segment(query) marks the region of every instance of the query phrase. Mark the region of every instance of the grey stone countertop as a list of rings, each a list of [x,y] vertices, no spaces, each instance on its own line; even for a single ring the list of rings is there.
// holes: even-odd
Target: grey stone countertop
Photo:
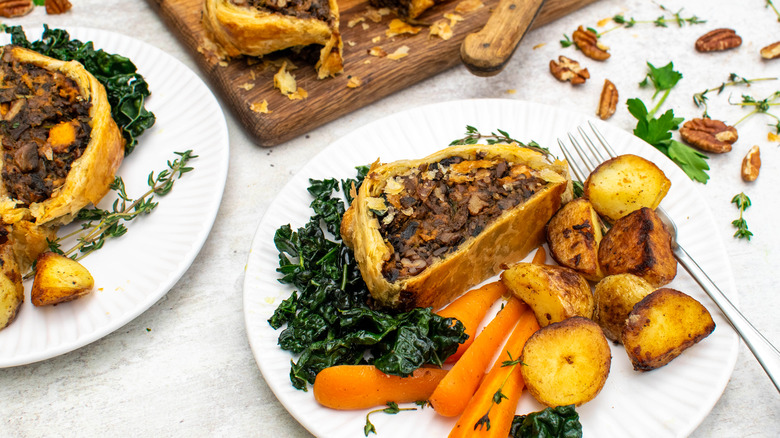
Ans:
[[[475,77],[460,65],[279,146],[268,148],[257,147],[226,108],[230,145],[229,172],[221,206],[208,240],[186,273],[163,298],[131,322],[83,348],[37,363],[0,370],[0,437],[103,436],[235,436],[302,437],[312,436],[281,405],[262,377],[249,346],[244,323],[242,288],[250,243],[259,222],[278,190],[313,156],[334,141],[373,120],[423,104],[469,98],[504,98],[546,103],[593,116],[605,76],[610,78],[622,93],[617,112],[607,123],[630,132],[636,124],[624,105],[628,96],[649,100],[653,91],[637,86],[647,72],[646,61],[660,67],[671,61],[684,77],[668,96],[665,106],[684,118],[698,117],[702,111],[691,102],[693,94],[726,81],[732,72],[747,78],[780,76],[780,59],[765,62],[758,55],[759,49],[780,39],[780,23],[769,3],[759,0],[736,2],[726,0],[664,1],[663,5],[686,16],[697,15],[707,23],[663,28],[645,24],[604,34],[602,41],[611,48],[612,58],[605,64],[588,63],[592,77],[585,85],[574,88],[550,77],[548,61],[562,54],[586,60],[572,48],[563,49],[558,41],[581,25],[590,26],[617,14],[652,20],[664,14],[658,3],[636,0],[602,0],[527,34],[505,71],[491,78]],[[731,153],[709,157],[711,181],[695,185],[717,221],[714,238],[724,242],[737,287],[739,308],[767,338],[780,346],[780,319],[773,313],[779,306],[777,281],[780,261],[780,236],[775,215],[780,215],[777,190],[780,185],[780,143],[766,136],[776,120],[761,114],[738,125],[740,139]],[[719,401],[691,437],[776,437],[780,432],[780,396],[746,346],[741,343],[735,369]],[[94,27],[128,35],[166,51],[207,81],[190,54],[148,1],[136,0],[74,0],[71,12],[48,17],[41,6],[26,17],[3,20],[7,24]],[[737,102],[743,92],[762,99],[780,89],[780,81],[769,81],[731,88],[710,100],[710,113],[732,124],[748,111],[727,102]],[[693,41],[705,32],[720,27],[734,28],[744,39],[740,49],[702,56],[693,50]],[[741,191],[749,195],[754,205],[744,214],[754,235],[751,241],[734,239],[731,221],[739,215],[730,198]],[[743,183],[738,174],[745,151],[755,144],[761,146],[762,172],[756,183]]]

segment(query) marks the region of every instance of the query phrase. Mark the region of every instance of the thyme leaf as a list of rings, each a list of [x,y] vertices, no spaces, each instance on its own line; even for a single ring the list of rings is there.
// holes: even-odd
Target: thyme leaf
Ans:
[[[735,73],[730,73],[728,80],[716,87],[705,89],[704,91],[693,94],[693,101],[696,106],[700,108],[704,107],[704,112],[701,118],[710,118],[708,111],[707,104],[708,98],[707,94],[713,92],[717,92],[717,94],[721,94],[725,88],[731,86],[744,85],[748,86],[753,83],[761,81],[772,80],[777,80],[777,77],[748,79],[744,77],[740,76]]]
[[[732,198],[731,203],[735,204],[739,210],[739,218],[733,221],[732,224],[737,230],[733,237],[740,239],[746,239],[749,241],[753,235],[753,233],[749,231],[747,223],[743,216],[744,211],[752,205],[752,203],[748,196],[743,191]]]
[[[777,21],[780,22],[780,13],[773,3],[772,0],[766,0],[766,4],[765,7],[767,8],[771,8],[777,16]]]
[[[707,22],[694,15],[685,18],[682,14],[682,9],[675,12],[662,5],[659,5],[664,14],[653,20],[637,20],[632,17],[628,18],[621,14],[616,15],[612,17],[612,20],[619,25],[625,28],[631,28],[638,24],[652,24],[658,27],[666,28],[670,24],[675,24],[679,27],[686,25],[702,24]]]
[[[516,139],[512,138],[510,134],[503,130],[499,129],[489,134],[483,134],[476,128],[470,125],[466,125],[466,131],[464,137],[456,139],[449,143],[449,146],[462,145],[471,145],[476,144],[483,138],[488,145],[501,144],[510,144],[515,143],[521,147],[531,149],[541,153],[548,157],[551,155],[548,149],[543,147],[533,140],[527,143],[522,142]]]
[[[396,402],[387,402],[387,408],[381,408],[369,411],[366,415],[366,422],[364,426],[364,433],[366,437],[371,433],[377,434],[376,428],[369,418],[371,414],[382,412],[390,415],[394,415],[402,411],[414,411],[418,409],[412,407],[408,408],[399,408]],[[419,406],[421,402],[417,402],[418,406]],[[427,402],[422,402],[424,404]]]
[[[733,105],[738,105],[744,108],[747,107],[752,107],[753,109],[734,124],[735,126],[756,114],[762,113],[777,120],[779,126],[775,126],[780,134],[780,117],[769,112],[772,106],[776,106],[780,105],[780,102],[775,102],[776,99],[780,98],[780,91],[776,91],[772,94],[763,100],[758,100],[749,95],[742,94],[742,101],[738,103],[730,103]],[[774,126],[771,124],[768,126]]]

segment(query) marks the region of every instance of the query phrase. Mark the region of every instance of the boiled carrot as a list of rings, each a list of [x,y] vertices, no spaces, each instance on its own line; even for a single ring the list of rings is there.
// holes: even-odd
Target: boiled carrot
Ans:
[[[355,409],[363,409],[384,405],[388,402],[405,403],[427,400],[442,378],[447,374],[447,370],[436,368],[419,368],[407,377],[385,374],[372,365],[339,365],[323,369],[317,374],[313,387],[314,398],[322,405],[334,409],[346,410]]]
[[[528,338],[540,328],[536,318],[534,312],[528,309],[521,316],[500,355],[472,398],[450,434],[449,438],[470,437],[499,437],[504,438],[508,436],[517,405],[524,387],[521,371],[521,365],[516,362],[504,367],[504,361],[517,361],[521,355],[522,350]],[[500,403],[494,403],[494,395],[500,391],[506,398],[501,399]]]
[[[458,360],[474,341],[476,331],[484,318],[487,312],[500,297],[508,293],[507,287],[500,281],[496,281],[469,291],[436,313],[443,317],[450,318],[454,318],[462,322],[465,328],[465,332],[469,337],[464,343],[460,344],[456,352],[446,359],[445,363],[452,363]]]
[[[527,308],[526,304],[514,297],[510,297],[503,309],[497,314],[476,338],[471,346],[453,366],[447,374],[437,386],[429,400],[436,412],[442,415],[450,417],[460,415],[463,411],[479,385],[491,360],[502,345],[523,311]]]
[[[532,260],[532,263],[537,264],[543,265],[546,264],[546,257],[547,255],[545,250],[543,246],[539,246]]]

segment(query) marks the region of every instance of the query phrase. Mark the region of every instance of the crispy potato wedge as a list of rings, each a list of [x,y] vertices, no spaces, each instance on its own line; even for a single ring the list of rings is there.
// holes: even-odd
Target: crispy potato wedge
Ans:
[[[671,236],[655,212],[651,208],[643,207],[618,220],[605,235],[599,246],[599,261],[606,275],[611,275],[623,273],[630,273],[643,278],[655,288],[665,285],[672,281],[676,275],[677,269],[677,262],[671,249]]]
[[[526,303],[532,308],[541,327],[575,316],[592,317],[594,306],[593,294],[587,280],[575,271],[565,267],[550,265],[541,265],[529,263],[518,263],[505,269],[501,275],[501,280],[514,295]]]
[[[589,199],[598,213],[612,222],[642,207],[654,209],[658,206],[669,190],[671,183],[660,168],[650,161],[636,155],[626,154],[606,161],[599,165],[589,176],[584,184],[584,197]]]
[[[24,290],[22,279],[13,248],[13,243],[9,236],[9,229],[4,225],[0,225],[0,330],[9,325],[15,318],[24,300]]]
[[[521,357],[523,379],[529,391],[536,400],[545,405],[552,407],[574,404],[578,406],[591,400],[600,392],[609,374],[611,365],[611,351],[607,340],[599,326],[587,318],[576,316],[540,329],[529,338],[524,347]]]
[[[670,288],[662,288],[653,292],[637,303],[628,318],[622,334],[622,342],[635,370],[645,371],[655,369],[665,365],[678,356],[685,350],[706,337],[714,330],[715,325],[709,312],[701,303],[686,294]]]
[[[56,304],[73,300],[90,292],[94,286],[94,279],[85,267],[76,261],[62,255],[50,252],[46,252],[38,256],[31,294],[31,302],[36,306],[42,306]]]
[[[598,261],[598,246],[603,236],[601,222],[597,213],[588,200],[583,198],[579,198],[566,204],[551,218],[546,227],[546,236],[551,255],[558,264],[575,270],[591,281],[598,281],[605,276]]]
[[[608,339],[617,342],[621,342],[621,335],[627,319],[635,304],[653,291],[653,287],[643,279],[632,274],[624,273],[605,277],[596,284],[594,292],[595,307],[593,319],[602,329]]]

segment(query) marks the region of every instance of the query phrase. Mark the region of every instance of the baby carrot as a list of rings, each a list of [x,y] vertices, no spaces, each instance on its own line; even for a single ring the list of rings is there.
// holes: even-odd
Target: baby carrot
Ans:
[[[437,386],[429,400],[436,412],[445,416],[456,416],[461,414],[476,390],[486,371],[488,365],[501,346],[527,305],[512,296],[504,307],[476,338],[471,346],[453,366],[447,374]]]
[[[518,361],[526,341],[539,327],[534,312],[528,309],[521,316],[501,354],[469,403],[450,434],[449,438],[470,437],[499,437],[504,438],[508,436],[517,405],[524,386],[520,365]],[[494,402],[497,397],[501,403]]]
[[[334,409],[346,410],[353,409],[363,409],[383,405],[389,402],[404,403],[427,400],[441,379],[447,374],[447,370],[436,368],[420,368],[414,371],[411,376],[405,377],[385,374],[372,365],[340,365],[326,368],[317,374],[313,387],[314,398],[322,405]]]
[[[452,363],[458,360],[466,350],[473,342],[478,327],[484,318],[487,312],[497,300],[508,292],[501,280],[486,284],[479,288],[471,290],[454,301],[449,305],[436,313],[443,317],[450,317],[455,318],[462,322],[465,328],[465,333],[469,336],[467,340],[459,346],[456,352],[446,359],[445,363]]]

